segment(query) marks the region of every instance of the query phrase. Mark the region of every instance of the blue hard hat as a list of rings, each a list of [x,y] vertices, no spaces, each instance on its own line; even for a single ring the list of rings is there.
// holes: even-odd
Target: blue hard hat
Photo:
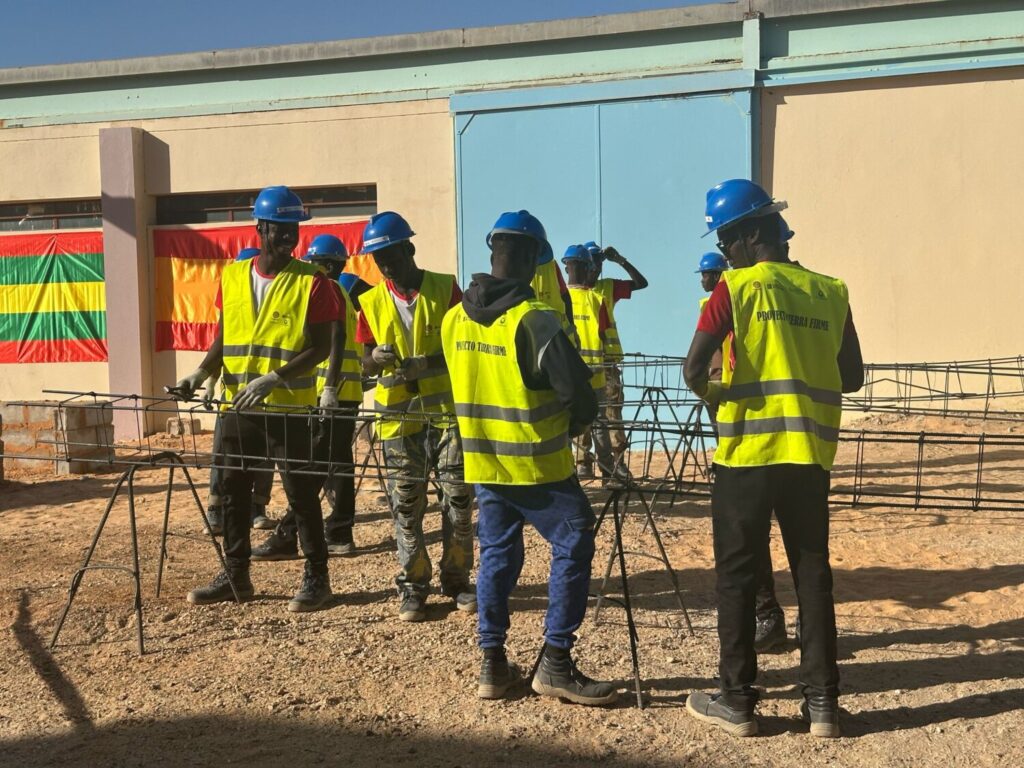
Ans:
[[[699,262],[699,267],[696,273],[713,272],[723,272],[728,269],[728,265],[723,255],[716,252],[704,253]]]
[[[791,230],[785,220],[780,215],[780,222],[781,224],[780,229],[782,242],[787,242],[795,236],[795,232]]]
[[[237,255],[235,261],[242,261],[250,259],[260,254],[260,248],[250,247],[241,250]]]
[[[308,220],[312,217],[307,213],[300,197],[285,186],[271,186],[263,189],[259,194],[254,203],[252,215],[254,219],[288,223],[295,223]]]
[[[756,215],[761,216],[780,211],[786,208],[786,202],[775,202],[761,186],[747,179],[731,179],[718,184],[707,192],[705,219],[708,229],[704,236],[721,228]]]
[[[603,260],[601,253],[601,247],[594,241],[588,241],[583,243],[583,247],[587,249],[591,256],[592,259],[596,264]]]
[[[410,240],[415,234],[406,220],[400,214],[390,211],[385,211],[372,216],[364,229],[363,236],[362,253],[369,254],[395,244]]]
[[[584,245],[576,244],[568,246],[562,259],[563,264],[573,261],[582,261],[593,265],[593,260],[590,251]]]
[[[530,237],[541,243],[541,251],[538,257],[538,265],[546,264],[553,259],[553,252],[547,238],[545,228],[537,218],[525,210],[505,212],[501,214],[486,237],[486,244],[490,247],[492,235],[499,233],[521,235]]]
[[[331,261],[345,261],[348,256],[347,250],[343,242],[337,236],[327,233],[315,236],[302,260],[312,262]]]
[[[344,288],[346,292],[351,292],[352,288],[359,282],[360,278],[354,273],[342,273],[338,278],[338,283]]]

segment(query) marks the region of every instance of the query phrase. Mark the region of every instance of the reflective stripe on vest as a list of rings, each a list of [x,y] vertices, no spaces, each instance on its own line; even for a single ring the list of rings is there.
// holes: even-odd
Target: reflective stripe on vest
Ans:
[[[362,372],[358,342],[356,341],[357,317],[351,298],[343,286],[334,282],[340,292],[345,308],[345,341],[337,385],[339,402],[361,402],[363,398],[362,381]],[[330,357],[317,368],[317,395],[321,394],[326,384],[326,379]]]
[[[607,360],[614,363],[623,361],[623,351],[614,313],[615,304],[614,293],[614,281],[608,277],[597,280],[594,288],[602,297],[608,316],[609,326],[606,330],[605,347]]]
[[[765,262],[724,273],[733,308],[735,366],[717,414],[720,441],[713,461],[726,466],[760,466],[783,463],[816,464],[830,470],[835,456],[841,419],[841,381],[836,360],[848,311],[848,291],[843,281],[815,273],[794,264]]]
[[[309,345],[305,329],[308,306],[314,278],[319,270],[313,265],[293,259],[272,279],[257,316],[251,284],[252,261],[235,262],[227,265],[222,272],[221,283],[224,349],[223,376],[226,403],[232,401],[241,387],[255,379],[281,367]],[[312,406],[317,404],[314,371],[309,371],[278,386],[263,401],[264,407],[271,411],[276,406]]]
[[[429,368],[416,379],[414,392],[405,382],[396,381],[393,370],[378,378],[374,399],[378,414],[376,427],[379,436],[384,439],[414,434],[426,426],[426,419],[399,420],[386,418],[390,414],[451,413],[451,384],[442,351],[441,324],[450,304],[455,276],[424,271],[422,283],[415,304],[411,334],[411,347],[388,284],[384,281],[361,295],[360,302],[364,316],[378,345],[391,344],[396,348],[400,359],[416,356],[427,356]]]
[[[572,326],[566,312],[565,303],[562,297],[562,288],[558,276],[558,267],[556,262],[553,260],[537,267],[535,276],[531,282],[531,286],[535,293],[537,300],[548,306],[558,315],[563,329],[572,340],[573,336]]]
[[[445,318],[442,328],[444,349],[451,375],[456,414],[462,441],[466,482],[512,485],[530,485],[561,481],[573,475],[574,465],[568,433],[569,417],[553,390],[531,391],[524,386],[517,356],[515,337],[523,318],[531,311],[552,311],[546,304],[532,298],[516,305],[487,327],[470,319],[461,305],[452,309]]]
[[[573,307],[574,320],[580,343],[580,355],[592,370],[591,386],[603,394],[605,383],[604,369],[606,350],[605,342],[600,333],[600,311],[604,301],[597,291],[587,288],[574,286],[569,288]]]

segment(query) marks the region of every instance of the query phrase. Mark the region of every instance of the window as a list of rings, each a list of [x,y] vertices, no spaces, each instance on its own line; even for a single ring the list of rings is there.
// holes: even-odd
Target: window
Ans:
[[[227,222],[251,222],[252,207],[259,190],[235,192],[169,195],[157,198],[156,207],[157,225],[174,225]],[[296,189],[309,213],[315,218],[334,217],[368,217],[377,212],[375,184]]]
[[[44,230],[100,228],[102,224],[100,199],[91,199],[0,204],[0,232],[22,232]]]

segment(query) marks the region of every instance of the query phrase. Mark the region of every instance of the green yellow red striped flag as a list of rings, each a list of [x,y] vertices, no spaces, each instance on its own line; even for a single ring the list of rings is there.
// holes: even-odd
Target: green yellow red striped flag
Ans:
[[[106,319],[102,233],[97,231],[74,231],[70,232],[0,235],[0,363],[89,362],[107,360]]]

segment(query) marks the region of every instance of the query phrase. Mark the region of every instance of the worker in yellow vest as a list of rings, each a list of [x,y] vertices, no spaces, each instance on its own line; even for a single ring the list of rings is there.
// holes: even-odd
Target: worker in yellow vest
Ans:
[[[364,347],[363,372],[378,377],[375,393],[376,429],[382,445],[388,477],[389,496],[395,520],[400,573],[395,577],[400,599],[399,620],[424,621],[432,571],[423,533],[423,517],[427,505],[428,471],[435,462],[442,496],[442,554],[440,572],[441,592],[452,599],[459,611],[476,611],[476,596],[469,577],[473,566],[472,493],[462,478],[463,451],[458,429],[454,422],[451,383],[441,344],[441,322],[447,310],[463,298],[454,276],[419,269],[414,260],[413,230],[398,213],[386,212],[373,215],[364,230],[363,253],[371,253],[385,280],[360,296],[362,310],[355,338]]]
[[[571,340],[578,341],[574,326],[571,296],[562,274],[554,258],[551,246],[548,244],[539,257],[536,273],[530,284],[538,300],[552,308],[559,317],[563,329]],[[516,217],[519,212],[507,212],[506,217]],[[496,225],[504,223],[499,220]]]
[[[328,279],[314,266],[291,257],[299,239],[299,222],[309,218],[299,197],[285,186],[265,188],[256,198],[253,212],[260,241],[260,255],[224,267],[216,304],[221,313],[217,337],[198,369],[177,383],[176,391],[187,400],[209,373],[222,368],[225,388],[222,422],[224,517],[224,551],[227,568],[208,586],[193,590],[187,597],[193,605],[252,598],[254,592],[249,573],[250,556],[249,513],[254,484],[253,457],[266,457],[277,461],[288,502],[294,513],[306,562],[302,585],[287,607],[293,612],[321,609],[331,600],[326,547],[318,493],[319,485],[300,471],[312,462],[308,409],[318,406],[315,367],[330,354],[332,326],[341,309]]]
[[[353,301],[339,281],[347,259],[347,251],[342,241],[335,235],[325,233],[314,238],[302,260],[322,269],[336,293],[341,310],[332,327],[332,343],[330,357],[317,368],[317,393],[324,417],[320,423],[321,460],[326,463],[326,475],[323,486],[331,511],[325,521],[325,531],[328,553],[338,555],[352,555],[356,550],[353,535],[355,511],[355,488],[352,440],[357,413],[362,401],[361,355],[355,338],[356,314]],[[296,517],[290,507],[273,533],[252,551],[252,561],[271,561],[296,559],[298,550]]]
[[[773,512],[778,520],[793,575],[801,614],[800,658],[801,712],[814,737],[840,736],[835,616],[828,548],[828,499],[830,475],[840,432],[842,393],[858,390],[863,382],[863,362],[849,307],[847,287],[841,280],[812,272],[789,260],[785,254],[779,204],[752,181],[734,178],[708,191],[706,214],[708,233],[717,232],[719,248],[733,269],[724,273],[702,314],[685,362],[684,377],[694,392],[718,407],[719,443],[716,450],[712,513],[717,583],[720,693],[690,693],[686,708],[694,716],[740,737],[757,733],[756,701],[755,603],[761,557]],[[709,360],[730,331],[734,334],[735,366],[728,386],[708,382]]]
[[[569,435],[576,434],[597,415],[596,397],[591,384],[591,372],[565,333],[555,311],[536,299],[530,285],[540,253],[549,247],[543,225],[526,210],[504,213],[490,233],[492,274],[476,274],[460,305],[446,315],[441,331],[452,382],[456,412],[464,442],[466,482],[474,482],[479,505],[478,638],[483,655],[477,695],[486,699],[501,698],[520,679],[517,667],[508,662],[504,646],[510,624],[508,600],[520,574],[524,558],[523,525],[529,523],[551,544],[551,566],[545,622],[545,646],[532,683],[534,692],[586,705],[610,704],[618,695],[614,684],[592,680],[578,669],[570,653],[586,611],[594,546],[595,515],[575,476]]]
[[[644,290],[648,285],[646,277],[613,247],[600,248],[593,240],[583,244],[592,257],[593,265],[586,284],[602,296],[609,318],[609,327],[606,332],[607,348],[605,372],[604,413],[608,426],[614,460],[618,462],[623,456],[628,446],[623,424],[623,413],[624,391],[621,364],[623,360],[623,350],[615,316],[615,307],[619,301],[630,299],[634,291]],[[602,277],[603,264],[606,260],[621,266],[629,276],[628,281]]]
[[[578,243],[568,247],[562,260],[567,272],[576,330],[578,335],[581,355],[592,371],[591,384],[600,403],[604,403],[607,360],[607,335],[611,320],[604,299],[600,293],[586,285],[593,265],[589,251]],[[607,421],[601,415],[596,422],[585,430],[578,440],[577,473],[581,479],[594,478],[594,454],[590,453],[591,440],[597,457],[597,464],[605,484],[622,484],[628,476],[625,466],[614,455]]]

